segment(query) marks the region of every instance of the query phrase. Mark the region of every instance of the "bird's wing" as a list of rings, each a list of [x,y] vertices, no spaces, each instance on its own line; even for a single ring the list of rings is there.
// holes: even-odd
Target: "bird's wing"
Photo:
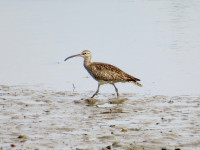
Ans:
[[[96,80],[113,81],[123,82],[126,81],[132,81],[136,79],[138,79],[133,77],[134,76],[128,75],[128,74],[124,72],[120,69],[112,65],[103,63],[97,63],[93,62],[90,66],[88,70],[88,71]]]

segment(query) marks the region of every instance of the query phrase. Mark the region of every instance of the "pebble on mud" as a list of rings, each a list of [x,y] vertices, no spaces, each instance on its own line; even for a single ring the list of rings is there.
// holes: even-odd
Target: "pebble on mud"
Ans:
[[[123,132],[127,132],[129,130],[127,128],[123,128],[119,131]]]
[[[98,100],[96,99],[86,99],[85,102],[90,106],[92,106],[96,104],[97,101],[98,103]]]
[[[9,145],[12,147],[16,147],[16,145],[14,144]]]
[[[25,138],[27,137],[23,135],[19,135],[18,138]]]
[[[108,101],[110,102],[108,103],[113,104],[122,104],[129,99],[112,99]]]
[[[108,146],[104,148],[101,149],[103,150],[109,150],[113,148],[109,145],[110,146]]]
[[[24,135],[20,135],[16,138],[20,139],[20,142],[26,142],[28,138],[28,136]]]
[[[121,146],[119,142],[118,141],[114,141],[116,142],[113,142],[112,146],[115,147],[120,147]]]

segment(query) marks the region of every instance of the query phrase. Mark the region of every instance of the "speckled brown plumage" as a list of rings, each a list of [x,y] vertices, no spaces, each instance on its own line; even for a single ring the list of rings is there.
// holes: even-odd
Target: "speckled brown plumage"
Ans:
[[[86,66],[86,68],[93,78],[97,80],[98,81],[99,81],[101,80],[115,83],[118,82],[134,81],[135,82],[140,81],[140,80],[124,72],[118,68],[110,64],[102,63],[98,62],[94,62],[90,64],[91,65]]]
[[[136,81],[140,81],[140,79],[134,77],[126,73],[117,67],[113,66],[114,65],[98,62],[91,62],[91,58],[92,56],[90,51],[89,50],[85,50],[80,54],[74,55],[69,57],[65,59],[65,61],[70,58],[80,56],[84,58],[84,66],[89,73],[94,79],[98,81],[98,88],[97,90],[92,97],[93,98],[99,91],[100,86],[103,84],[112,84],[114,87],[117,94],[117,96],[119,96],[117,86],[116,88],[115,83],[120,82],[130,82],[135,84],[136,85],[141,87],[142,85]]]

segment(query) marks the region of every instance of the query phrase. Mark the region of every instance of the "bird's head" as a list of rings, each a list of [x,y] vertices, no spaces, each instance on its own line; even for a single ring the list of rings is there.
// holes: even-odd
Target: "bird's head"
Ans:
[[[67,57],[64,61],[68,60],[70,58],[77,57],[90,58],[91,58],[91,52],[89,50],[85,50],[79,54],[73,55],[69,57]]]

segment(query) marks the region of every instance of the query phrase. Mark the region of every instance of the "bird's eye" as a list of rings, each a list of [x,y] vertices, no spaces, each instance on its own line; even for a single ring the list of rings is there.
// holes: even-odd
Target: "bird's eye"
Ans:
[[[86,53],[83,53],[84,56]]]

